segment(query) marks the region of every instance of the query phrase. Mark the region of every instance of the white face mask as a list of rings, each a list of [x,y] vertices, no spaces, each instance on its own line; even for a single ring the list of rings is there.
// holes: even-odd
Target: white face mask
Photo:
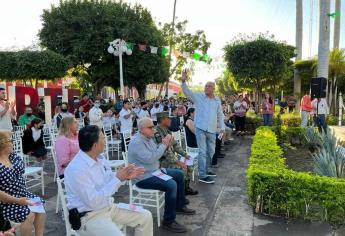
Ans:
[[[99,109],[100,105],[99,103],[95,103],[94,105],[97,109],[98,107]]]

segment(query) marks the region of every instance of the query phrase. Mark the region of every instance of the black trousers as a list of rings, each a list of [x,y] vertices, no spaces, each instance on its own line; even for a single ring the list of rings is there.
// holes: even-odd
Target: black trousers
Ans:
[[[217,163],[218,154],[219,155],[221,151],[221,146],[222,142],[219,138],[218,140],[218,135],[217,135],[215,148],[215,152],[212,159],[212,165],[217,165],[218,161]]]
[[[3,217],[1,213],[0,215],[0,231],[4,231],[3,232],[11,229],[11,225],[9,221],[6,221]]]
[[[241,117],[237,116],[235,116],[235,123],[236,131],[245,131],[245,116]]]

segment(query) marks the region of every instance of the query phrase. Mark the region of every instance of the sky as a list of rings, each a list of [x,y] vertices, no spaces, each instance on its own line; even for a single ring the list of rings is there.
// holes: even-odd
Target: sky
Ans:
[[[247,34],[264,32],[268,32],[275,35],[276,39],[288,42],[288,44],[295,45],[295,0],[214,0],[210,1],[204,0],[177,0],[176,14],[177,20],[188,20],[188,24],[187,31],[194,32],[199,29],[205,31],[207,38],[211,43],[211,47],[208,53],[212,58],[221,58],[223,54],[223,48],[227,42],[231,41],[238,33]],[[57,5],[59,0],[0,0],[0,48],[22,47],[29,46],[38,41],[37,34],[42,25],[40,18],[43,10],[49,8],[51,4]],[[317,54],[318,38],[318,0],[303,0],[303,59]],[[171,22],[172,18],[174,0],[123,0],[126,2],[133,3],[139,3],[148,9],[157,22]],[[204,83],[208,80],[212,80],[222,72],[218,70],[211,69],[202,63],[197,63],[197,70],[195,76],[196,83]],[[341,34],[340,47],[345,48],[345,14],[341,14],[342,29]],[[309,31],[311,11],[313,17],[312,24],[312,36],[311,41]],[[343,0],[341,13],[345,13],[345,4]],[[334,9],[334,0],[330,0],[332,5],[330,9]],[[310,10],[311,1],[313,4],[313,11]],[[331,19],[331,25],[335,20]],[[331,29],[331,38],[333,38]]]

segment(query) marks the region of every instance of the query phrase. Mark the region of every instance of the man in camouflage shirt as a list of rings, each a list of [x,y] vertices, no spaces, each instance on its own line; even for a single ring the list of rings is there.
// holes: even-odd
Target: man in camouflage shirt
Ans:
[[[179,161],[179,154],[187,159],[190,158],[177,141],[173,139],[171,145],[168,147],[160,160],[161,167],[166,168],[171,168],[180,169],[184,171],[185,175],[185,189],[186,187],[185,194],[188,195],[194,195],[198,194],[198,191],[194,190],[190,187],[190,183],[191,177],[193,171],[191,166],[187,166],[184,162]],[[161,143],[163,138],[167,135],[172,133],[169,129],[171,123],[168,112],[161,112],[156,114],[157,116],[158,125],[156,127],[156,131],[154,135],[154,138],[157,144]]]

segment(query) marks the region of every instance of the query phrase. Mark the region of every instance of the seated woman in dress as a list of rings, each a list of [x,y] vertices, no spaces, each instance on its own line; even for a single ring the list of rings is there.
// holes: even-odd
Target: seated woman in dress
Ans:
[[[24,154],[27,154],[35,157],[39,164],[39,166],[44,166],[44,162],[46,158],[47,151],[45,147],[45,145],[43,141],[43,124],[42,120],[38,118],[34,118],[28,128],[24,131],[22,141],[23,139],[23,150]]]
[[[25,181],[23,176],[25,169],[22,159],[13,152],[12,137],[11,131],[4,130],[0,130],[0,176],[1,182],[0,187],[0,191],[17,198],[26,198],[30,199],[38,196],[27,191]],[[27,205],[16,203],[0,203],[1,213],[5,221],[11,221],[22,224],[20,226],[21,236],[32,236],[32,227],[35,227],[35,236],[43,236],[46,214],[44,213],[37,213],[31,212]]]
[[[78,124],[77,120],[73,117],[66,117],[62,119],[59,129],[59,135],[56,140],[55,147],[56,156],[56,160],[58,168],[58,174],[60,178],[64,178],[64,170],[70,162],[79,151],[78,132]]]
[[[193,108],[189,108],[186,114],[185,119],[185,123],[184,125],[185,129],[185,133],[186,137],[187,147],[194,148],[198,148],[195,134],[194,117],[195,113],[195,109]]]

